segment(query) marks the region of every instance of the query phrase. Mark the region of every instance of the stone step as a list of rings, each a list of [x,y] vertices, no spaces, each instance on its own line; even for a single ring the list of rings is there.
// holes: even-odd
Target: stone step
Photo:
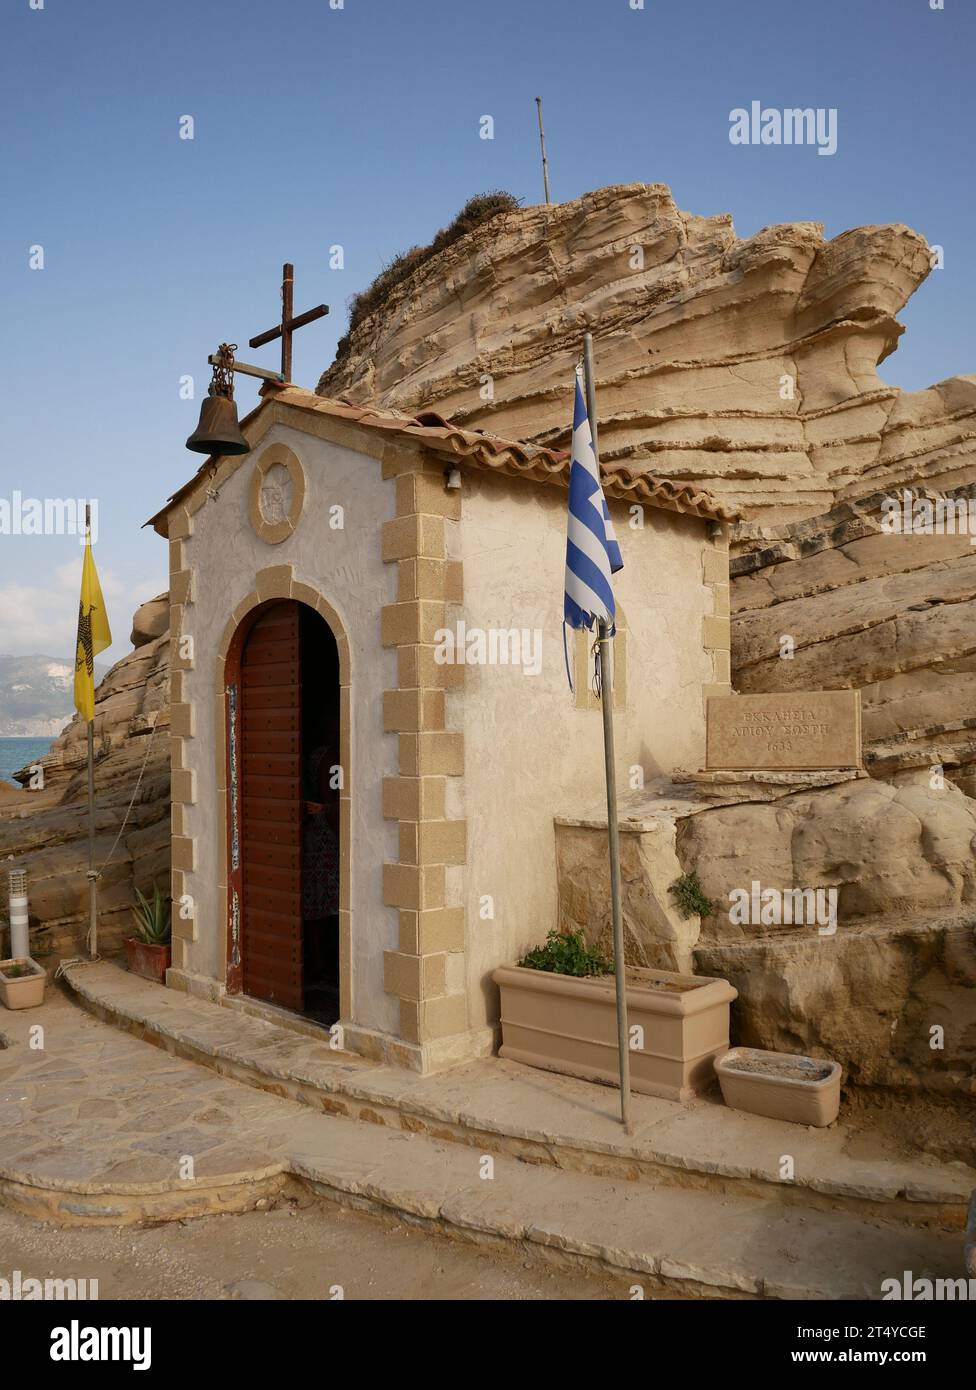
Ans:
[[[323,1116],[309,1116],[289,1137],[289,1167],[320,1196],[386,1211],[477,1242],[519,1244],[526,1253],[542,1258],[577,1261],[627,1275],[648,1294],[785,1299],[881,1299],[885,1278],[903,1283],[905,1270],[914,1277],[963,1278],[963,1244],[961,1236],[854,1219],[845,1213],[803,1211],[771,1201],[707,1192],[666,1188],[572,1172],[559,1173],[503,1155],[489,1156],[474,1148]]]
[[[976,1187],[976,1171],[959,1165],[850,1156],[844,1149],[850,1134],[842,1124],[818,1131],[729,1110],[714,1096],[682,1105],[645,1096],[633,1096],[635,1135],[627,1137],[619,1124],[617,1091],[490,1057],[428,1077],[332,1051],[323,1032],[321,1041],[225,1007],[145,982],[110,964],[69,966],[64,974],[79,1001],[102,1019],[221,1074],[333,1115],[368,1121],[498,1155],[508,1155],[578,1173],[631,1180],[673,1196],[683,1191],[761,1202],[802,1214],[837,1212],[846,1218],[962,1231],[970,1192]],[[784,1160],[792,1162],[793,1177],[784,1181]]]

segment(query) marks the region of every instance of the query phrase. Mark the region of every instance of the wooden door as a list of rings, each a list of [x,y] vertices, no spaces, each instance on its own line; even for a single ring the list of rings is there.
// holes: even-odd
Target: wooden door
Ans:
[[[241,661],[241,812],[243,913],[242,956],[244,993],[299,1013],[303,1010],[303,939],[301,857],[302,818],[301,680],[298,602],[284,601],[272,605],[258,618],[248,634]]]

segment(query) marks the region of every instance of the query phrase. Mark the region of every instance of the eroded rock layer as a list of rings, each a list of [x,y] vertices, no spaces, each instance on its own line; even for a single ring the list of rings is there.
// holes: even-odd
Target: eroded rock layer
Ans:
[[[724,908],[704,924],[696,958],[707,973],[727,973],[740,990],[737,1014],[742,1042],[839,1057],[852,1081],[875,1086],[916,1086],[972,1101],[976,1096],[976,800],[976,553],[968,533],[919,535],[888,529],[882,505],[894,493],[873,493],[839,504],[823,515],[777,526],[742,526],[732,567],[732,684],[741,692],[861,689],[867,779],[846,787],[792,796],[777,804],[775,816],[758,806],[715,811],[686,824],[685,854]],[[827,940],[808,928],[729,929],[725,908],[730,887],[747,887],[753,878],[767,886],[831,886],[840,895],[838,932]],[[972,481],[956,489],[911,488],[908,503],[956,502],[955,517],[968,512],[976,487]]]
[[[741,692],[860,688],[867,769],[876,777],[911,767],[939,768],[969,794],[976,783],[976,551],[969,534],[906,534],[885,529],[880,493],[838,506],[824,516],[777,528],[746,528],[732,563],[732,659],[735,688]],[[976,483],[942,495],[976,516]]]
[[[929,273],[931,256],[923,238],[905,226],[865,226],[824,241],[821,224],[788,222],[740,240],[728,214],[702,218],[679,210],[664,184],[629,184],[602,189],[568,203],[504,213],[440,253],[399,284],[351,334],[347,352],[322,375],[319,393],[416,411],[432,408],[462,424],[508,437],[561,445],[568,442],[573,374],[584,330],[595,333],[602,461],[640,466],[665,478],[693,482],[746,509],[748,515],[779,520],[815,515],[850,495],[912,481],[948,488],[970,481],[976,456],[976,378],[958,377],[911,394],[883,384],[876,369],[904,331],[894,317]]]

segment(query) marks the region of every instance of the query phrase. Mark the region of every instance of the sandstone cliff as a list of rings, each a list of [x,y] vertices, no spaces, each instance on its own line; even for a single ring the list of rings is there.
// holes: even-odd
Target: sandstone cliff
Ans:
[[[895,348],[902,329],[894,317],[930,272],[930,253],[922,237],[904,226],[863,226],[825,242],[819,223],[791,223],[767,228],[747,239],[737,237],[729,214],[702,218],[679,210],[663,184],[630,184],[602,189],[568,203],[504,213],[438,254],[392,290],[350,336],[348,350],[320,379],[319,393],[416,410],[433,408],[463,424],[509,437],[563,445],[570,435],[572,375],[584,329],[595,334],[602,458],[704,486],[759,517],[780,521],[824,513],[840,499],[912,481],[942,488],[969,483],[976,460],[976,378],[958,376],[926,391],[907,393],[882,383],[876,368]]]

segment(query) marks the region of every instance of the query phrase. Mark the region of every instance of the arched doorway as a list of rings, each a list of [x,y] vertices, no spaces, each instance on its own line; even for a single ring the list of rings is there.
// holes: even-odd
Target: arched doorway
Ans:
[[[325,620],[311,608],[291,599],[268,602],[249,614],[241,637],[235,711],[239,762],[236,777],[237,823],[231,825],[232,911],[237,913],[237,945],[240,987],[246,995],[330,1025],[339,1018],[339,799],[341,790],[339,660],[335,637]]]

